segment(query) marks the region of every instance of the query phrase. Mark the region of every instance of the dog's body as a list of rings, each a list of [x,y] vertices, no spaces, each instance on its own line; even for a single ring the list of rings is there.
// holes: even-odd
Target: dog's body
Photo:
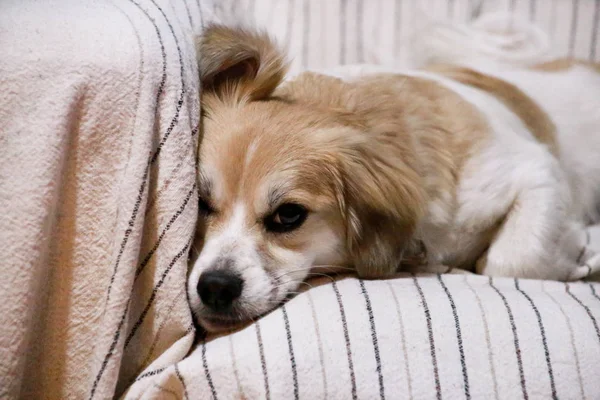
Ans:
[[[451,135],[460,139],[452,153],[452,164],[458,173],[452,199],[432,201],[417,231],[428,252],[428,263],[464,268],[477,263],[477,272],[489,275],[563,280],[583,277],[589,270],[574,267],[571,255],[581,248],[569,233],[586,223],[597,221],[600,203],[600,68],[589,64],[560,61],[542,64],[529,69],[515,69],[497,66],[479,67],[478,71],[455,66],[435,66],[425,71],[395,75],[429,80],[438,83],[475,107],[485,121],[470,120],[459,114],[452,116],[468,124],[465,139],[455,128]],[[348,80],[367,82],[369,74]],[[377,79],[391,79],[379,71]],[[454,141],[450,138],[445,138],[444,148]],[[454,105],[449,104],[446,111],[451,113]]]
[[[443,65],[415,73],[369,75],[343,80],[318,74],[305,74],[280,86],[285,64],[266,36],[216,27],[209,29],[201,46],[204,92],[204,134],[200,150],[200,191],[205,218],[200,222],[196,256],[189,280],[190,300],[198,320],[210,330],[219,330],[269,311],[300,285],[310,272],[321,266],[355,269],[363,277],[386,277],[404,263],[421,262],[470,269],[488,275],[568,280],[582,277],[590,271],[577,265],[577,229],[588,220],[596,219],[600,200],[600,73],[590,65],[563,63],[518,70],[494,68],[478,70]]]

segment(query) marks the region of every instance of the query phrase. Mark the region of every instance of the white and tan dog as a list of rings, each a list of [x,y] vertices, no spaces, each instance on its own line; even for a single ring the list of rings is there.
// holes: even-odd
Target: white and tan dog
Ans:
[[[597,218],[600,201],[600,68],[576,62],[559,61],[519,70],[509,68],[481,70],[446,65],[412,73],[364,75],[348,81],[309,72],[283,84],[286,67],[283,55],[265,34],[212,25],[200,42],[203,117],[199,172],[201,217],[187,291],[197,320],[210,331],[222,330],[266,313],[295,291],[310,273],[352,268],[362,277],[385,277],[393,274],[404,264],[423,262],[473,270],[486,275],[564,280],[582,278],[600,261],[580,267],[575,260],[580,247],[575,238],[581,225]]]

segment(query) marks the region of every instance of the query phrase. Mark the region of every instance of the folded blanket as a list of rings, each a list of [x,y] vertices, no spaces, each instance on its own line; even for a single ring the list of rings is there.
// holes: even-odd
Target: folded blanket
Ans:
[[[189,243],[194,231],[197,212],[195,167],[199,116],[199,92],[193,36],[203,24],[199,1],[177,2],[162,0],[91,1],[65,0],[8,0],[0,2],[0,241],[3,253],[0,292],[0,398],[56,399],[67,398],[109,398],[122,392],[144,367],[157,358],[172,363],[181,360],[189,350],[193,336],[191,316],[184,291]]]

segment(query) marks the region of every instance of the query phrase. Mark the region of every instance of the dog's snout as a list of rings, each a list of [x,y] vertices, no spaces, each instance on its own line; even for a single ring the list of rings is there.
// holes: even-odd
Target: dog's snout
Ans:
[[[199,279],[197,288],[199,296],[204,304],[211,309],[218,312],[227,311],[235,300],[241,296],[243,284],[243,280],[232,272],[219,270],[203,272]]]

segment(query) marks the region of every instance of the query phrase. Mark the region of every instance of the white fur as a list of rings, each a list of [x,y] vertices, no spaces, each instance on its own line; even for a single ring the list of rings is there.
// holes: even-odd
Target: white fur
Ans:
[[[476,68],[484,72],[515,84],[536,102],[551,117],[558,129],[558,139],[560,150],[560,163],[567,176],[567,180],[575,197],[573,205],[577,208],[574,211],[578,219],[598,220],[598,200],[600,192],[600,74],[582,66],[575,66],[566,71],[549,73],[505,68]]]
[[[253,289],[251,296],[268,298],[270,288],[266,284],[268,278],[265,271],[258,268],[251,268],[261,264],[256,254],[256,249],[244,226],[246,211],[242,204],[237,204],[231,217],[220,232],[211,235],[205,243],[200,254],[194,263],[188,279],[188,292],[192,309],[198,313],[203,307],[196,288],[201,274],[206,271],[211,269],[219,258],[230,258],[233,262],[234,272],[239,274],[245,282],[248,281]],[[249,290],[245,290],[243,295],[248,295]]]
[[[600,75],[585,67],[577,66],[563,72],[548,73],[528,70],[497,67],[478,68],[484,72],[514,84],[531,97],[552,119],[557,127],[559,154],[558,161],[531,139],[528,130],[519,131],[518,138],[495,126],[495,140],[490,150],[500,159],[508,151],[515,156],[512,176],[506,176],[500,168],[489,168],[487,172],[493,175],[497,182],[510,179],[513,187],[519,184],[517,197],[521,209],[511,211],[508,223],[492,245],[488,254],[485,274],[534,277],[550,279],[566,279],[579,277],[579,268],[565,256],[573,251],[571,247],[576,246],[571,231],[585,223],[598,218],[597,208],[600,203]],[[474,168],[482,168],[494,161],[483,159]],[[491,121],[499,117],[494,113],[484,110]],[[513,265],[512,269],[499,271],[500,266]],[[596,270],[600,265],[592,265]]]
[[[269,265],[268,260],[263,259],[258,251],[256,243],[257,237],[252,226],[248,226],[246,219],[248,211],[241,202],[234,206],[232,215],[219,231],[210,234],[191,270],[188,280],[188,291],[191,307],[197,319],[208,329],[214,329],[210,321],[203,320],[203,316],[208,312],[200,300],[196,287],[202,273],[214,267],[218,259],[231,259],[231,271],[243,279],[243,288],[241,296],[237,301],[238,307],[252,316],[257,316],[270,310],[305,280],[313,266],[318,265],[336,264],[339,256],[336,252],[342,247],[341,239],[325,225],[313,236],[309,245],[302,251],[293,251],[268,243],[268,250],[275,260],[275,265]]]
[[[574,67],[566,71],[549,73],[527,70],[488,66],[479,70],[514,84],[536,101],[555,123],[558,130],[559,160],[552,156],[546,148],[535,141],[531,134],[510,111],[486,93],[471,93],[455,84],[450,87],[484,112],[493,129],[493,141],[483,151],[468,162],[467,167],[472,170],[468,179],[461,182],[459,192],[459,210],[454,223],[460,228],[465,224],[485,223],[490,213],[509,211],[506,222],[494,240],[485,258],[480,261],[480,272],[490,275],[496,275],[564,280],[579,277],[581,270],[567,255],[575,251],[571,248],[577,245],[571,232],[590,220],[597,218],[597,208],[600,200],[600,75],[585,67]]]

